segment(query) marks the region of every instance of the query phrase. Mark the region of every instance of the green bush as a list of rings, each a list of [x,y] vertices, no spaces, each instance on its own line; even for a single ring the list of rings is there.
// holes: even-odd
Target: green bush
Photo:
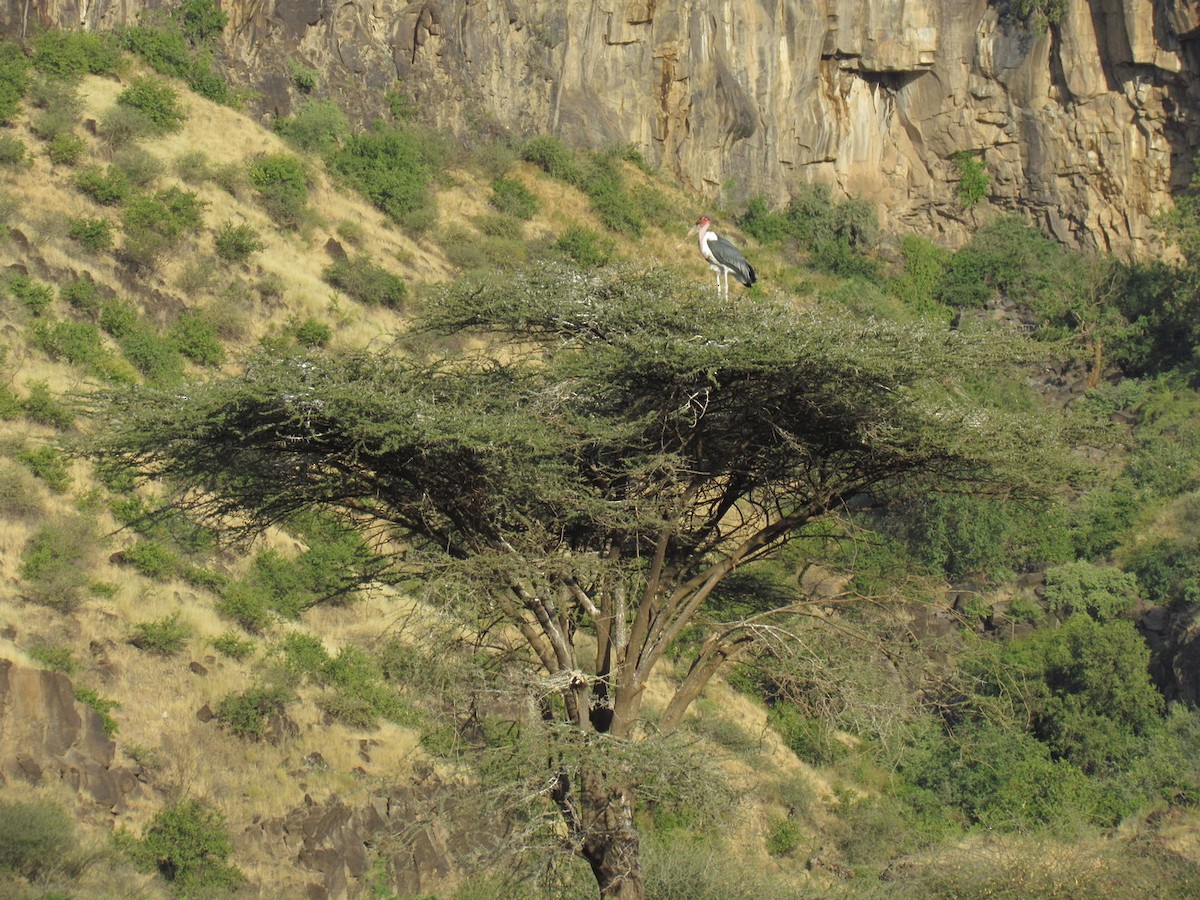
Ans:
[[[60,321],[52,324],[38,322],[33,333],[33,343],[53,359],[66,361],[74,365],[95,371],[102,369],[107,355],[97,326],[90,322]]]
[[[555,247],[581,266],[587,268],[594,268],[609,264],[614,258],[616,251],[616,244],[614,239],[583,226],[570,226],[558,238]]]
[[[124,356],[135,369],[143,374],[150,383],[158,385],[174,384],[182,378],[184,370],[181,354],[173,341],[158,334],[140,321],[135,328],[117,337],[117,341]]]
[[[18,572],[25,583],[24,597],[63,612],[69,612],[77,606],[87,585],[86,569],[96,547],[96,538],[93,527],[85,519],[74,517],[45,522],[26,542]]]
[[[212,179],[212,174],[210,162],[206,154],[202,150],[184,152],[175,161],[175,173],[184,181],[191,184],[200,184]]]
[[[74,425],[75,413],[51,391],[47,382],[35,379],[27,384],[28,395],[21,401],[21,409],[25,416],[38,423],[60,430],[64,430]]]
[[[297,342],[307,347],[325,347],[332,338],[332,330],[329,325],[313,317],[310,317],[294,325],[292,330]]]
[[[81,168],[74,176],[74,184],[80,191],[101,205],[120,205],[132,194],[132,187],[126,174],[121,170],[110,165],[106,168],[96,165],[89,165]]]
[[[136,624],[128,642],[141,649],[163,656],[174,655],[184,648],[192,633],[191,627],[181,620],[180,614],[176,612],[162,619]]]
[[[112,710],[120,708],[121,704],[117,701],[103,698],[93,689],[82,687],[76,687],[74,691],[75,699],[96,711],[101,717],[103,730],[106,735],[110,737],[114,736],[119,730],[118,724],[111,714]]]
[[[135,109],[144,114],[160,134],[180,130],[186,118],[186,113],[181,103],[178,93],[172,85],[162,79],[150,76],[139,76],[132,79],[129,84],[118,96],[116,102],[121,105]]]
[[[79,121],[83,108],[83,101],[78,82],[40,76],[32,81],[28,93],[28,99],[36,111],[31,115],[29,123],[31,131],[43,140],[50,141],[62,137],[74,137],[74,130]]]
[[[122,555],[124,562],[132,566],[141,574],[152,579],[162,581],[170,579],[178,574],[181,562],[177,554],[154,540],[141,540],[123,551]]]
[[[936,300],[937,289],[953,254],[922,237],[907,235],[901,239],[901,251],[904,267],[902,273],[891,282],[891,290],[908,308],[920,314],[937,316],[949,320],[949,311]]]
[[[101,252],[111,249],[113,245],[113,225],[108,219],[101,217],[80,217],[68,220],[68,237],[78,242],[83,249],[92,252]]]
[[[12,872],[32,881],[38,881],[57,874],[77,874],[82,865],[78,860],[78,844],[74,821],[62,807],[48,801],[0,801],[0,872]]]
[[[146,867],[155,869],[182,897],[215,897],[231,892],[243,883],[244,877],[229,861],[232,847],[226,822],[219,810],[202,800],[186,799],[174,802],[157,813],[140,840],[131,845],[134,859]]]
[[[1015,216],[1006,216],[988,224],[978,230],[969,243],[955,254],[947,266],[937,292],[937,299],[947,305],[957,307],[980,307],[999,293],[1016,304],[1039,310],[1049,310],[1061,305],[1062,292],[1066,286],[1065,274],[1065,251],[1057,244]]]
[[[113,298],[101,303],[99,322],[101,328],[115,338],[119,339],[131,333],[141,326],[139,309],[132,301]]]
[[[227,25],[229,20],[228,14],[222,10],[216,0],[182,0],[174,14],[185,37],[194,45],[202,45],[216,39]]]
[[[259,239],[255,230],[246,223],[235,225],[227,220],[222,227],[217,230],[214,236],[214,245],[218,257],[229,262],[244,262],[254,254],[264,249],[266,245]]]
[[[520,153],[522,159],[535,165],[551,176],[567,183],[578,186],[581,182],[581,174],[573,153],[559,138],[549,135],[541,135],[529,139],[523,146]]]
[[[14,167],[21,164],[26,159],[26,147],[23,141],[12,135],[5,134],[0,136],[0,166],[7,166]]]
[[[90,314],[98,314],[101,304],[99,288],[95,282],[87,277],[81,277],[60,286],[58,295],[73,308],[83,313]]]
[[[18,466],[4,465],[0,467],[0,514],[17,521],[25,521],[42,518],[43,504],[37,484],[32,475]]]
[[[950,158],[960,180],[956,188],[956,197],[963,208],[970,209],[987,198],[990,179],[983,161],[979,156],[969,151],[958,151]]]
[[[323,270],[322,275],[326,282],[345,293],[354,300],[369,306],[379,305],[395,309],[402,309],[407,293],[407,288],[402,278],[374,263],[369,255],[364,254],[332,263]]]
[[[13,41],[0,41],[0,123],[8,124],[18,112],[29,85],[29,75],[30,63],[21,46]]]
[[[38,316],[47,311],[54,299],[53,289],[49,285],[34,280],[25,275],[14,275],[7,283],[8,291],[33,315]]]
[[[46,483],[49,488],[57,493],[64,493],[71,485],[70,471],[64,453],[53,447],[44,445],[18,453],[18,458],[34,476]]]
[[[47,142],[46,152],[51,162],[57,165],[73,165],[77,163],[86,149],[86,140],[71,133],[65,132],[56,135]]]
[[[255,641],[242,637],[233,630],[228,630],[210,641],[211,645],[221,654],[235,660],[243,660],[249,657],[254,651],[256,647]]]
[[[156,126],[145,113],[132,107],[118,104],[112,107],[101,116],[96,133],[110,153],[130,146],[140,139],[155,134]]]
[[[258,192],[260,201],[269,216],[280,225],[293,228],[302,222],[308,199],[307,173],[301,160],[293,155],[284,153],[261,155],[250,162],[248,172],[250,182]]]
[[[316,90],[319,84],[320,73],[315,69],[306,66],[297,60],[289,58],[288,65],[289,76],[298,89],[309,95]]]
[[[287,689],[279,685],[269,686],[252,687],[242,693],[228,695],[219,702],[215,712],[217,720],[235,736],[254,740],[258,740],[264,737],[271,718],[281,714],[292,696]]]
[[[169,251],[176,247],[182,238],[199,230],[203,223],[203,213],[208,204],[193,193],[173,186],[149,195],[138,196],[126,204],[123,219],[126,238],[122,252],[128,261],[140,267],[154,268]]]
[[[304,151],[324,154],[339,146],[350,133],[350,122],[334,100],[309,100],[291,116],[277,119],[273,124],[274,130],[286,141]]]
[[[75,659],[72,650],[64,645],[37,643],[29,649],[29,656],[37,662],[51,670],[71,674],[78,668],[78,663]]]
[[[404,228],[419,233],[427,229],[436,216],[435,199],[431,189],[432,173],[443,164],[447,152],[438,138],[413,126],[395,127],[376,122],[371,130],[349,136],[343,144],[331,151],[327,158],[327,167],[333,175],[360,193]]]
[[[216,608],[219,613],[236,622],[248,631],[255,633],[260,633],[277,619],[272,607],[273,599],[265,588],[251,581],[238,581],[227,586],[216,604]]]
[[[193,311],[182,315],[171,329],[169,339],[179,353],[196,363],[208,366],[217,366],[224,362],[226,355],[225,350],[219,339],[217,326],[207,314]]]
[[[503,214],[524,220],[531,219],[540,207],[537,196],[519,180],[501,177],[493,180],[491,186],[492,190],[491,205]]]
[[[1050,610],[1065,615],[1082,612],[1098,622],[1105,622],[1128,614],[1138,598],[1139,589],[1137,576],[1110,566],[1100,566],[1087,562],[1068,562],[1048,569],[1045,575],[1045,600]]]
[[[61,78],[73,78],[87,74],[110,75],[118,73],[123,66],[120,51],[107,34],[85,31],[70,31],[50,29],[34,37],[31,57],[33,66],[40,71]]]
[[[156,157],[139,146],[127,146],[116,151],[113,158],[113,167],[124,175],[130,184],[138,188],[147,189],[164,173],[164,164]]]

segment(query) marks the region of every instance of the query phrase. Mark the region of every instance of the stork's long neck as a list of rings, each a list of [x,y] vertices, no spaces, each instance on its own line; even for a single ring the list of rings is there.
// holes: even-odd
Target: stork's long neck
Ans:
[[[707,257],[708,253],[707,244],[707,235],[711,223],[704,223],[699,226],[698,235],[698,245],[703,256]]]

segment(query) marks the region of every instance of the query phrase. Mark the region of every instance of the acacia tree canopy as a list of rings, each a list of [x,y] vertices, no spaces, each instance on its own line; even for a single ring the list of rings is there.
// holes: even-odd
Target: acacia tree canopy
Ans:
[[[946,329],[933,323],[899,325],[774,303],[722,304],[663,270],[616,269],[593,273],[549,266],[524,271],[506,284],[458,284],[432,300],[417,331],[390,350],[254,356],[241,374],[194,384],[183,392],[143,388],[107,398],[111,433],[98,450],[183,485],[193,508],[259,528],[318,505],[389,530],[406,542],[405,567],[416,566],[433,585],[470,586],[443,594],[510,623],[529,645],[529,665],[562,699],[551,706],[582,739],[639,737],[643,693],[651,674],[686,626],[701,624],[707,633],[659,726],[671,730],[722,662],[756,636],[766,612],[735,622],[719,621],[705,609],[716,588],[735,569],[774,551],[805,525],[879,492],[903,489],[1025,491],[1034,488],[1051,436],[1044,425],[968,404],[952,387],[965,370],[995,365],[1013,346],[993,336]],[[552,793],[578,851],[591,863],[605,896],[640,896],[630,783],[611,784],[588,772],[563,775]],[[455,351],[416,338],[430,333],[457,335]]]

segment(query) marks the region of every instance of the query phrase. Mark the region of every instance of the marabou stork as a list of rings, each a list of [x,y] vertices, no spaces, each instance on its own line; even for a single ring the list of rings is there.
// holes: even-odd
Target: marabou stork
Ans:
[[[748,287],[756,282],[756,272],[742,254],[732,243],[709,230],[712,223],[708,215],[702,215],[689,232],[689,236],[698,230],[699,236],[699,248],[702,255],[716,274],[717,280],[718,297],[728,299],[728,280],[730,272],[742,284]],[[724,275],[724,284],[722,288],[722,275]]]

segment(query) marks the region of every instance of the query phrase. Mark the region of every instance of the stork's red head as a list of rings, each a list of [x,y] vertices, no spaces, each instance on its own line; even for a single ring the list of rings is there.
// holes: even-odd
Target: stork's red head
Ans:
[[[696,228],[702,228],[711,225],[711,221],[710,217],[706,215],[702,215],[696,222]]]

